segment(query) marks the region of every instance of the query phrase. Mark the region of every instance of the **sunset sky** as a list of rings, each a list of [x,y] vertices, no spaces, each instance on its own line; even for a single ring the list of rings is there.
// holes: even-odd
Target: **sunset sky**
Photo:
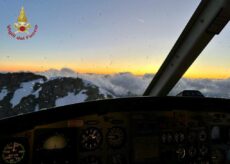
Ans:
[[[24,0],[0,0],[0,72],[17,71],[44,71],[51,68],[58,69],[65,67],[70,68],[78,72],[87,73],[107,73],[130,72],[137,75],[141,75],[147,73],[156,73],[198,5],[201,0],[95,0]],[[215,37],[187,73],[185,77],[200,78],[225,78],[230,77],[230,28],[228,24],[221,34]],[[10,37],[7,33],[7,26],[16,23],[20,9],[24,5],[26,13],[29,23],[33,26],[37,24],[39,26],[37,34],[29,40],[23,41],[19,41]]]

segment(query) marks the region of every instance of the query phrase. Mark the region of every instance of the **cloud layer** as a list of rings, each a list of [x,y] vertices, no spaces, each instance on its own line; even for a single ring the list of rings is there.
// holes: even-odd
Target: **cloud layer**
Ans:
[[[67,68],[60,69],[62,70],[51,69],[44,72],[39,72],[39,74],[46,76],[46,77],[51,79],[57,77],[78,77],[88,81],[98,86],[99,87],[108,91],[119,97],[128,96],[142,95],[145,89],[148,85],[152,79],[153,75],[148,74],[145,76],[136,76],[130,73],[121,73],[109,75],[91,74],[83,74],[77,73]]]
[[[147,74],[143,76],[136,76],[128,72],[109,75],[91,74],[83,74],[77,73],[72,70],[67,68],[60,69],[62,70],[51,69],[47,71],[38,73],[45,76],[48,78],[63,77],[78,77],[86,80],[91,82],[96,85],[114,94],[119,97],[130,96],[138,96],[143,94],[148,85],[152,79],[154,75],[152,74]],[[174,96],[184,90],[198,90],[203,93],[207,97],[211,97],[230,98],[230,79],[192,79],[182,78],[172,90],[168,95]]]
[[[206,97],[211,97],[226,98],[230,98],[230,81],[229,77],[228,79],[188,79],[182,78],[178,83],[172,90],[169,95],[175,95],[180,92],[184,90],[198,90]]]

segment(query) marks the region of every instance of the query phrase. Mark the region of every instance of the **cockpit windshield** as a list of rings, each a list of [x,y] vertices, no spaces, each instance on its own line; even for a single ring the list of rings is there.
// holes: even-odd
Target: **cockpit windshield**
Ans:
[[[199,4],[200,0],[189,1],[179,0],[175,1],[169,0],[97,0],[51,0],[47,1],[43,0],[30,1],[26,0],[11,1],[7,0],[0,0],[0,7],[0,118],[8,117],[55,107],[95,100],[123,97],[141,96],[168,54],[190,18]],[[211,45],[203,53],[186,75],[172,91],[169,95],[175,95],[179,92],[186,89],[196,89],[212,97],[230,97],[229,93],[223,92],[230,88],[228,77],[230,71],[228,54],[230,46],[230,32],[227,26],[224,32],[212,41]],[[207,83],[212,87],[207,89]]]
[[[168,95],[176,95],[184,90],[197,90],[201,92],[205,97],[224,98],[230,99],[230,66],[229,64],[230,58],[229,54],[230,50],[230,36],[229,23],[219,35],[215,36],[214,38],[204,50],[183,77],[171,91]]]

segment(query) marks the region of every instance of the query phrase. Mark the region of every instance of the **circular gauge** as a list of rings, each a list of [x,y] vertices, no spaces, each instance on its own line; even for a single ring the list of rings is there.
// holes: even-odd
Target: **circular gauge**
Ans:
[[[80,163],[83,164],[101,164],[101,160],[99,158],[95,156],[90,156],[83,158]]]
[[[101,131],[98,128],[92,127],[89,128],[85,129],[81,135],[81,143],[82,147],[86,150],[90,150],[89,151],[97,149],[101,144],[102,142],[102,137],[103,139]]]
[[[112,161],[109,161],[113,164],[127,164],[126,157],[124,155],[120,154],[116,154],[112,155],[113,156],[109,159]]]
[[[125,130],[123,128],[117,127],[113,127],[109,129],[106,136],[107,141],[108,145],[112,147],[113,148],[118,148],[122,147],[125,142],[126,136]]]
[[[198,136],[200,141],[204,142],[204,140],[205,142],[208,136],[207,132],[203,130],[200,132],[199,132]]]
[[[221,150],[217,149],[213,149],[211,152],[211,160],[212,164],[217,164],[224,163],[225,157],[225,152],[224,154]]]
[[[207,155],[209,150],[208,151],[208,147],[206,145],[202,145],[199,149],[200,154],[203,156]]]
[[[190,146],[188,150],[188,154],[190,158],[192,158],[196,156],[197,151],[195,147],[194,146]]]
[[[168,143],[172,143],[173,141],[173,137],[172,133],[169,132],[167,135],[167,141]]]
[[[188,141],[192,143],[196,141],[197,134],[195,132],[191,131],[190,133],[189,131],[188,137]]]
[[[176,153],[179,160],[180,158],[180,160],[185,158],[186,152],[185,153],[185,148],[183,146],[179,146],[176,151]]]
[[[2,152],[2,158],[5,163],[12,164],[16,164],[22,161],[25,155],[25,148],[21,143],[15,142],[11,142],[7,144],[4,148]]]
[[[67,146],[67,142],[65,138],[66,137],[64,137],[61,135],[55,135],[53,136],[52,136],[45,140],[44,144],[43,145],[43,149],[48,150],[54,150],[63,149]]]

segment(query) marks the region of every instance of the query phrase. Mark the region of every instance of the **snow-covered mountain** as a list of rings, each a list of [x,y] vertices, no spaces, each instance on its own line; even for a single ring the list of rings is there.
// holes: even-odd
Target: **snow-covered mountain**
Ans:
[[[87,101],[94,100],[119,97],[136,96],[141,96],[154,76],[153,74],[146,74],[143,76],[136,76],[127,72],[108,75],[92,74],[81,74],[67,68],[60,69],[62,70],[51,69],[44,72],[28,73],[30,72],[6,73],[0,73],[0,118],[6,117],[23,113],[37,111],[46,108],[60,106]],[[199,90],[207,97],[213,97],[230,98],[230,78],[226,79],[192,79],[182,78],[169,94],[173,96],[184,90]]]
[[[93,100],[103,99],[108,98],[114,98],[115,96],[110,92],[102,88],[100,88],[91,82],[75,77],[58,77],[48,78],[44,76],[31,73],[4,73],[0,75],[0,118],[8,117],[14,115],[41,110],[41,109],[62,106],[70,104]]]
[[[86,74],[78,73],[68,68],[63,68],[59,70],[55,69],[50,69],[46,71],[42,72],[37,72],[37,74],[44,76],[50,79],[58,77],[71,77],[76,78],[76,77],[87,80],[94,84],[100,88],[108,91],[112,93],[117,97],[132,96],[138,95],[142,95],[144,91],[152,79],[154,75],[152,74],[147,74],[143,76],[138,76],[131,74],[133,73],[125,72],[105,75],[103,74],[92,74],[94,73]]]

